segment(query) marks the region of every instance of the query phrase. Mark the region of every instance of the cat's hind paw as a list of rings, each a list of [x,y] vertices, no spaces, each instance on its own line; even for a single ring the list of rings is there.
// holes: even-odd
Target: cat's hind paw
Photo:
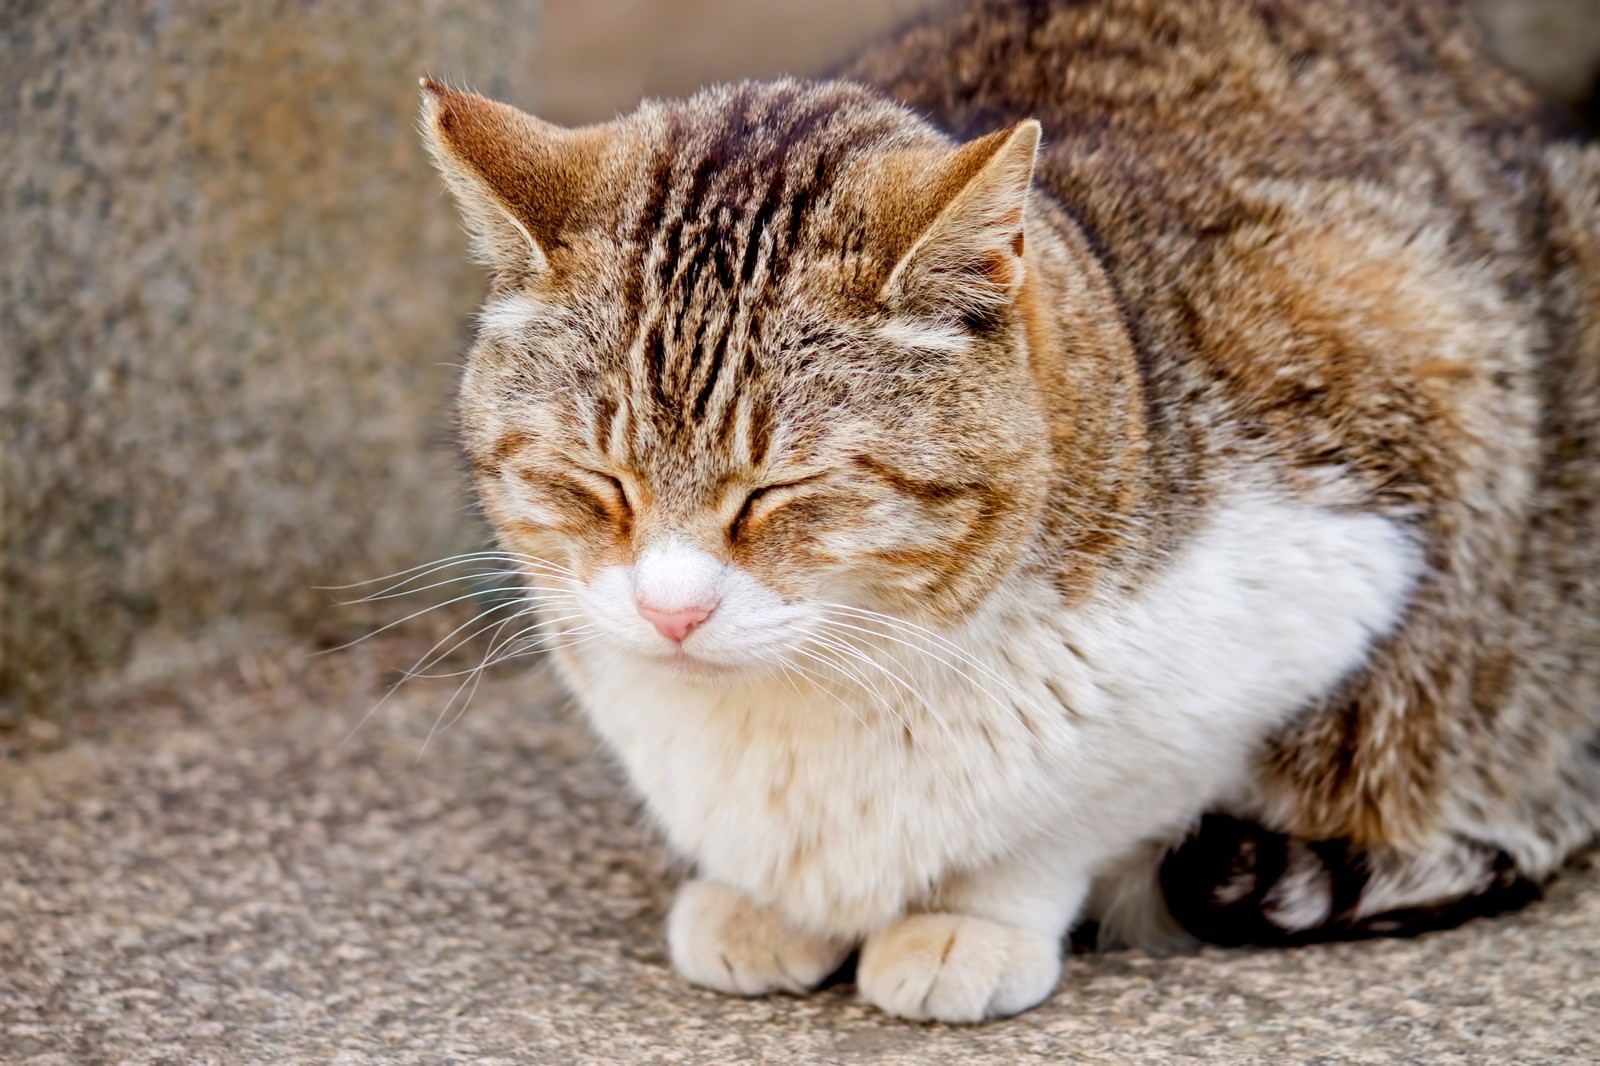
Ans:
[[[1016,1014],[1040,1003],[1054,991],[1061,971],[1061,946],[1058,940],[1036,932],[975,917],[938,913],[909,916],[869,936],[861,950],[856,983],[863,999],[892,1014],[909,1019],[969,1023]]]
[[[776,992],[802,993],[813,989],[842,964],[852,946],[850,942],[814,936],[792,928],[775,909],[757,904],[727,886],[708,880],[692,880],[681,886],[668,917],[667,932],[670,955],[677,971],[692,983],[735,995],[758,996]]]

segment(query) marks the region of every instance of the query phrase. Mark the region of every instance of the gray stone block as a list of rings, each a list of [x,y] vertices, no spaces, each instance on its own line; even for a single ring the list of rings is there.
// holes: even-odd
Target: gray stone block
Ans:
[[[7,252],[0,292],[0,419],[0,692],[19,702],[115,672],[163,673],[176,658],[210,657],[274,632],[303,630],[325,611],[329,597],[311,586],[372,576],[474,541],[448,431],[448,402],[480,280],[414,130],[417,75],[472,76],[483,91],[526,99],[537,6],[527,0],[440,0],[420,5],[201,2],[167,5],[80,1],[8,5],[0,50],[8,90],[0,96],[0,244]]]

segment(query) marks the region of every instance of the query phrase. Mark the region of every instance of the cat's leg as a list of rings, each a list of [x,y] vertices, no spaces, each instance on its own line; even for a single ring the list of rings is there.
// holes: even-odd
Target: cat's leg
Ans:
[[[1159,839],[1143,843],[1097,872],[1084,912],[1085,921],[1092,922],[1096,945],[1101,948],[1134,947],[1153,952],[1163,952],[1193,945],[1196,939],[1175,921],[1164,898],[1159,876],[1162,862],[1173,846],[1171,841]]]
[[[1014,1014],[1040,1003],[1055,990],[1060,976],[1064,938],[1088,890],[1089,878],[1054,849],[1044,848],[1036,854],[1016,857],[975,872],[960,874],[940,889],[933,911],[906,916],[869,935],[862,948],[856,976],[862,998],[888,1012],[906,1018],[968,1023]]]
[[[1162,893],[1174,919],[1190,934],[1209,943],[1275,945],[1378,936],[1409,935],[1453,926],[1469,919],[1516,909],[1538,896],[1537,887],[1504,851],[1487,843],[1446,836],[1421,849],[1357,851],[1341,841],[1303,841],[1224,815],[1207,815],[1189,838],[1165,857],[1160,869]]]
[[[803,993],[814,988],[840,966],[853,946],[850,941],[816,936],[793,928],[774,908],[755,903],[732,888],[712,880],[694,879],[681,886],[670,912],[667,925],[669,951],[677,972],[693,983],[731,994],[757,996],[775,992]]]

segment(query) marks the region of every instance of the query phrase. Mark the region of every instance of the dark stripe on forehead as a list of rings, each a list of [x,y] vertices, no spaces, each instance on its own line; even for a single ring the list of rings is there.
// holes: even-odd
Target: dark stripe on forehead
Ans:
[[[787,244],[791,249],[797,241],[802,226],[819,193],[825,186],[828,176],[828,165],[824,156],[819,155],[814,165],[813,172],[810,182],[799,187],[791,199],[787,230]]]
[[[709,265],[713,269],[719,286],[726,291],[732,288],[734,279],[730,248],[732,224],[737,222],[738,209],[726,202],[704,209],[711,217],[701,225],[692,254],[680,257],[672,274],[669,290],[686,297],[695,292]],[[673,235],[681,232],[686,223],[681,219]],[[670,269],[663,263],[663,274]],[[669,254],[677,254],[676,248],[669,250]]]
[[[720,283],[727,287],[733,283],[726,241],[741,216],[741,181],[752,169],[746,143],[753,130],[751,112],[753,89],[742,86],[727,107],[724,126],[703,152],[692,173],[681,210],[667,231],[666,254],[661,265],[661,285],[664,292],[681,285],[684,291],[692,291],[708,262],[713,262]],[[685,260],[683,242],[684,230],[692,224],[699,225],[699,241],[694,253]],[[721,181],[721,194],[715,201],[708,198],[714,181]]]
[[[799,184],[790,197],[786,247],[785,251],[791,251],[797,240],[802,227],[811,209],[831,182],[832,174],[843,151],[837,146],[830,150],[819,151],[814,162],[809,182]],[[792,146],[807,143],[834,113],[837,105],[832,101],[824,100],[815,104],[795,120],[788,132],[788,144]]]
[[[715,427],[711,432],[711,438],[718,451],[729,451],[737,426],[739,387],[732,390],[724,402]],[[756,342],[752,339],[752,343],[745,348],[738,367],[734,372],[736,384],[742,386],[748,383],[754,376]]]
[[[733,316],[729,316],[712,351],[710,361],[694,401],[691,413],[692,421],[697,424],[704,420],[709,399],[716,386],[726,353],[733,324]]]
[[[770,175],[765,194],[752,219],[740,273],[741,284],[749,285],[754,278],[763,236],[768,228],[773,217],[781,206],[784,188],[784,177],[782,171],[774,168]]]
[[[711,434],[712,443],[718,451],[725,452],[730,450],[737,423],[738,402],[737,389],[723,403],[720,415],[715,421],[715,427]],[[752,365],[753,359],[752,348],[747,348],[744,353],[740,368],[736,373],[740,381],[747,380],[746,370]]]
[[[642,251],[650,246],[649,234],[661,219],[672,190],[674,162],[684,143],[684,124],[679,116],[670,113],[666,118],[665,141],[662,151],[657,154],[649,175],[647,198],[629,236],[631,245],[638,251],[630,257],[623,288],[623,337],[631,341],[637,332],[645,298],[644,285],[645,256]]]
[[[709,102],[716,112],[674,111],[667,116],[668,149],[655,163],[644,213],[635,232],[626,297],[624,345],[643,352],[639,393],[657,409],[646,417],[660,427],[711,426],[711,437],[726,442],[733,432],[739,387],[755,377],[755,336],[778,300],[772,280],[785,272],[806,226],[828,194],[845,159],[903,122],[897,115],[853,115],[854,92],[789,84],[780,87],[745,85]],[[842,111],[852,120],[850,136],[833,136],[830,128]],[[737,382],[727,381],[733,366],[739,366]]]
[[[666,382],[666,365],[667,359],[662,321],[658,315],[649,328],[643,344],[646,374],[655,407],[659,410],[667,409]]]

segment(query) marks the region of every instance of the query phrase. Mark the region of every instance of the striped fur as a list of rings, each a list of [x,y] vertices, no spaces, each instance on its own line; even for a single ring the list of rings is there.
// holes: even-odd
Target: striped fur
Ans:
[[[1055,986],[1055,940],[1086,911],[1138,938],[1172,926],[1221,942],[1283,942],[1422,930],[1524,902],[1600,825],[1600,434],[1600,152],[1548,123],[1526,88],[1490,64],[1453,4],[1424,0],[1305,5],[1279,0],[979,0],[928,16],[825,81],[725,85],[572,132],[456,89],[425,84],[424,132],[493,279],[460,397],[464,437],[485,506],[507,547],[571,568],[583,618],[607,639],[557,654],[559,666],[672,842],[700,866],[670,924],[674,961],[694,981],[745,993],[810,985],[859,942],[863,995],[905,1016],[968,1020],[1025,1009]],[[682,648],[666,647],[632,607],[641,592],[716,607]],[[770,664],[809,666],[799,686]]]

